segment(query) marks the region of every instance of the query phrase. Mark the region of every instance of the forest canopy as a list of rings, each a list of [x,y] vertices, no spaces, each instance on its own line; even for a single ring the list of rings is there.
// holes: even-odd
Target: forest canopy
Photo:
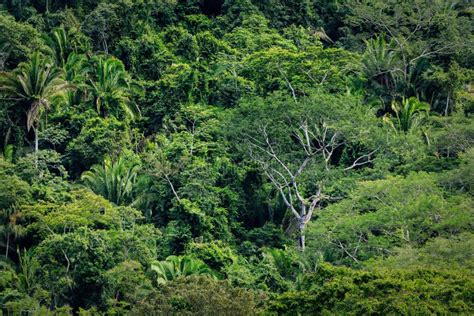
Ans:
[[[473,7],[470,1],[428,0],[262,0],[22,0],[4,0],[0,6],[0,312],[7,315],[41,314],[122,315],[149,314],[205,315],[414,314],[474,314],[474,38]]]

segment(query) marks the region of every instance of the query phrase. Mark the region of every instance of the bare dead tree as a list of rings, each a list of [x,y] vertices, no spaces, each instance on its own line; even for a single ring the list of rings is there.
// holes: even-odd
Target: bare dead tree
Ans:
[[[334,130],[326,123],[310,125],[307,120],[303,120],[295,131],[293,136],[297,139],[299,146],[302,150],[303,158],[299,161],[286,162],[276,144],[271,140],[267,130],[267,126],[259,126],[259,138],[248,136],[250,147],[250,154],[253,160],[257,162],[264,173],[279,193],[283,201],[293,215],[299,234],[299,247],[303,252],[305,248],[305,228],[323,199],[329,198],[322,193],[323,185],[319,182],[313,192],[303,192],[301,176],[309,164],[315,161],[323,162],[326,171],[329,171],[331,159],[337,149],[347,143],[339,132]],[[373,161],[375,150],[356,159],[352,164],[343,170],[349,170],[369,163]]]

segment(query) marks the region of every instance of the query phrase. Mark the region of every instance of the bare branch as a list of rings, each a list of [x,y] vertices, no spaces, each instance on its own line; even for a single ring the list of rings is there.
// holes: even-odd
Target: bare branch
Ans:
[[[283,77],[290,89],[292,94],[293,99],[295,103],[299,103],[297,101],[295,90],[291,84],[291,83],[281,69],[282,68],[278,68],[278,69],[280,73]]]
[[[338,242],[336,245],[333,241],[332,243],[339,247],[342,250],[352,259],[357,263],[359,263],[358,259],[355,257],[349,252],[347,250],[342,243],[338,240],[336,241]]]
[[[309,222],[311,218],[316,207],[321,200],[322,198],[321,192],[322,190],[321,185],[318,189],[318,191],[315,195],[311,197],[312,202],[311,202],[308,213],[306,216],[305,220],[305,224]]]
[[[265,171],[265,173],[270,180],[272,182],[279,192],[285,204],[292,212],[297,219],[301,218],[300,217],[299,213],[298,213],[293,205],[288,199],[286,195],[285,190],[286,186],[281,186],[275,179],[272,174],[267,171]],[[291,198],[291,193],[290,191],[289,197]]]
[[[174,186],[169,177],[167,174],[164,174],[163,177],[165,178],[169,185],[178,202],[182,202],[181,201],[174,187]]]
[[[369,153],[361,156],[355,160],[351,166],[345,168],[344,171],[347,171],[355,168],[356,167],[360,166],[373,162],[373,160],[372,155],[380,149],[378,148]]]

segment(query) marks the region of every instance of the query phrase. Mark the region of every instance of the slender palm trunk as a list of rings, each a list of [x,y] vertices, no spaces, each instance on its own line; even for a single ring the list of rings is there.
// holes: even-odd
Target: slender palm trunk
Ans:
[[[5,259],[8,259],[9,243],[10,239],[9,236],[10,238],[10,233],[7,233],[7,239],[6,248],[5,255]]]
[[[39,148],[38,131],[36,127],[34,128],[35,140],[35,168],[38,169],[38,152]]]
[[[448,116],[448,112],[450,103],[450,92],[448,92],[448,94],[446,102],[445,111],[444,111],[445,116]]]
[[[35,152],[37,155],[39,148],[38,132],[37,128],[34,128],[35,142]]]

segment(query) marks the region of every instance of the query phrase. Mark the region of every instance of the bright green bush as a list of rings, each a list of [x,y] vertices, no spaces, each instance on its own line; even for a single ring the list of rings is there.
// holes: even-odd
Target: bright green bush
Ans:
[[[226,281],[217,281],[204,277],[187,277],[169,283],[152,293],[132,310],[132,313],[139,314],[180,314],[203,315],[252,315],[262,312],[262,306],[265,301],[265,296],[249,290],[229,286]]]
[[[143,268],[158,255],[156,246],[159,236],[158,230],[149,225],[136,225],[133,229],[121,230],[91,230],[87,228],[82,228],[77,231],[60,235],[56,234],[48,237],[39,244],[35,251],[37,258],[42,267],[40,278],[42,284],[49,289],[50,294],[58,306],[69,304],[74,307],[86,306],[88,302],[94,302],[96,306],[104,307],[108,298],[107,294],[103,292],[107,283],[110,285],[110,275],[106,276],[106,272],[127,260],[133,260],[139,262]]]
[[[432,270],[386,270],[370,272],[353,270],[346,268],[338,268],[327,265],[321,265],[316,272],[305,276],[300,291],[287,292],[275,297],[270,304],[269,311],[284,315],[305,314],[332,314],[363,315],[432,314],[472,313],[474,309],[473,300],[474,280],[460,273],[452,272],[439,272]]]
[[[419,173],[414,173],[405,177],[389,177],[383,180],[361,182],[348,198],[321,211],[319,218],[311,224],[308,230],[308,248],[322,251],[327,261],[340,264],[357,265],[362,261],[379,256],[388,256],[394,248],[405,245],[420,246],[424,244],[431,238],[437,236],[442,236],[446,237],[463,232],[472,230],[473,217],[472,206],[472,200],[462,196],[449,198],[445,198],[445,191],[437,185],[437,178],[435,174]]]
[[[214,241],[207,243],[201,243],[193,242],[189,244],[186,250],[186,253],[191,256],[195,257],[205,262],[208,266],[217,271],[222,272],[228,267],[233,264],[237,262],[237,256],[234,250],[225,244],[221,241]]]

